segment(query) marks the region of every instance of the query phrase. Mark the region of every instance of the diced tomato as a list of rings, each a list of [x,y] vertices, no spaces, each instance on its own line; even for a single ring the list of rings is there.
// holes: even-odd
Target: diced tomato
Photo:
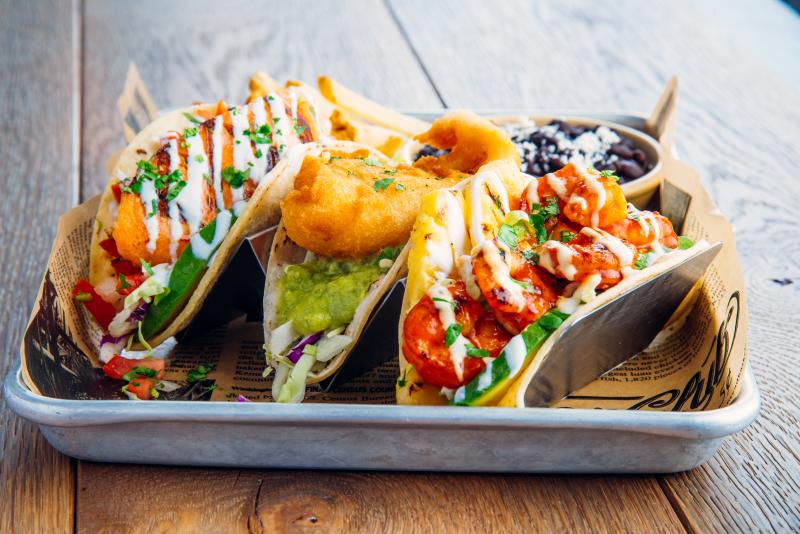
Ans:
[[[100,247],[104,249],[112,258],[119,258],[120,256],[117,248],[116,243],[112,236],[99,243]]]
[[[124,358],[118,355],[114,355],[103,367],[103,371],[107,376],[117,379],[123,379],[124,375],[131,371],[136,367],[141,367],[154,370],[156,374],[153,378],[159,379],[163,378],[165,365],[164,360],[152,358],[140,359],[132,359]]]
[[[125,275],[119,275],[117,286],[117,291],[120,295],[125,296],[129,294],[144,282],[146,276],[142,273],[135,273],[137,274]],[[124,278],[124,285],[123,282],[123,276]]]
[[[117,202],[119,204],[121,200],[121,193],[122,195],[121,186],[119,183],[116,183],[111,186],[112,191]]]
[[[126,276],[130,276],[138,274],[141,274],[141,269],[135,266],[132,262],[128,260],[117,259],[112,261],[112,266],[117,274],[121,274]]]
[[[154,380],[147,378],[136,377],[130,381],[127,387],[129,392],[137,396],[141,400],[151,400],[151,392],[155,384]]]
[[[110,303],[106,301],[97,293],[92,285],[87,281],[83,279],[79,279],[73,290],[73,296],[84,305],[102,328],[106,330],[117,312],[114,306]]]

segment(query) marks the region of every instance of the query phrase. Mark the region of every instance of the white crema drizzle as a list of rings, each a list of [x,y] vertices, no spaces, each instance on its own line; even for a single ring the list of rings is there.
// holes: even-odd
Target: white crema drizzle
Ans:
[[[428,295],[432,298],[440,319],[442,325],[445,330],[451,325],[457,323],[454,309],[451,304],[452,300],[452,296],[445,286],[438,284],[434,284],[428,291]],[[459,334],[451,345],[448,347],[456,375],[459,380],[463,380],[464,362],[467,352],[467,340],[463,336]]]

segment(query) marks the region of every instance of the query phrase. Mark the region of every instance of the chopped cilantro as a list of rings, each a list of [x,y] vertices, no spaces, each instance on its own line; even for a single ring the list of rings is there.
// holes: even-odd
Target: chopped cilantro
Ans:
[[[203,176],[204,181],[208,183],[208,184],[212,184],[212,180],[209,174],[207,173],[203,173],[202,178]]]
[[[201,163],[205,161],[205,156],[201,154],[197,154],[195,157],[195,161],[196,161],[199,163]]]
[[[531,250],[526,250],[521,252],[522,256],[526,259],[525,260],[535,265],[537,265],[539,261],[539,255],[533,251]]]
[[[526,225],[523,221],[519,221],[512,225],[502,224],[498,232],[497,239],[513,249],[517,247],[520,241],[531,235]]]
[[[195,136],[198,134],[198,130],[196,127],[192,127],[184,130],[184,137],[186,138]]]
[[[150,378],[154,378],[159,373],[154,369],[149,368],[141,366],[135,366],[132,370],[128,372],[123,375],[123,380],[130,381],[140,376]]]
[[[394,178],[382,178],[384,179],[377,180],[374,184],[374,190],[379,192],[380,191],[385,190],[394,180]]]
[[[147,214],[147,218],[150,218],[154,216],[158,213],[158,200],[156,199],[152,199],[151,202],[151,212]]]
[[[201,121],[191,114],[187,112],[184,112],[183,115],[185,118],[194,124],[197,125],[201,124]]]
[[[679,245],[678,243],[678,248],[681,250],[685,250],[690,248],[695,245],[694,241],[689,238],[685,236],[679,236],[678,239]]]
[[[533,293],[535,290],[533,286],[528,282],[517,280],[513,278],[511,278],[512,282],[513,282],[522,287],[525,291]]]
[[[257,149],[255,152],[255,156],[258,160],[259,159],[263,156],[263,153],[261,149]]]
[[[529,219],[535,231],[537,240],[540,244],[547,240],[547,231],[545,227],[545,223],[548,219],[559,216],[559,208],[557,196],[552,196],[545,199],[545,205],[536,203],[531,206],[531,211]]]
[[[243,171],[236,170],[231,166],[223,168],[222,175],[222,179],[229,183],[231,187],[236,188],[242,187],[242,185],[250,178],[250,169]]]
[[[637,258],[634,264],[634,268],[638,270],[642,270],[648,267],[649,261],[649,253],[640,253]]]
[[[466,353],[468,357],[477,358],[484,358],[489,356],[489,352],[487,350],[478,348],[468,343],[466,345]]]
[[[383,171],[384,173],[385,174],[394,176],[398,171],[396,169],[388,169]]]
[[[172,182],[169,187],[166,199],[169,202],[175,199],[180,193],[182,189],[186,186],[187,182],[182,180],[180,181]]]
[[[130,285],[127,281],[127,280],[124,274],[119,274],[120,289],[126,289],[130,287]]]
[[[406,189],[404,185],[400,183],[396,183],[398,184],[395,184],[395,189],[399,191],[403,191]]]
[[[561,231],[560,236],[561,243],[562,242],[566,242],[564,243],[571,241],[576,238],[577,234],[575,232],[569,231]]]
[[[74,299],[79,302],[89,302],[93,300],[93,297],[91,293],[85,292],[80,292],[75,295]]]
[[[378,261],[385,259],[395,260],[399,255],[402,250],[402,246],[393,247],[389,246],[382,249],[378,257]]]
[[[453,310],[455,310],[457,305],[455,301],[450,300],[438,297],[433,297],[433,301],[437,302],[441,302],[450,305]]]
[[[365,157],[367,158],[362,158],[363,163],[368,166],[384,167],[383,163],[379,160],[375,158],[371,157]]]
[[[245,135],[255,144],[271,144],[270,136],[271,130],[268,125],[262,125],[255,131],[248,129],[244,130],[243,133]]]
[[[331,156],[329,159],[329,163],[333,162],[333,161],[342,159],[341,157],[337,156]]]
[[[214,370],[215,366],[214,364],[200,364],[196,368],[189,371],[187,375],[187,382],[192,383],[207,379],[207,374]]]
[[[295,120],[295,123],[293,127],[296,134],[298,136],[302,135],[306,128],[305,126],[297,124]]]
[[[403,372],[402,376],[398,378],[397,383],[398,387],[405,387],[407,382],[406,376],[408,371],[408,367],[406,367]]]
[[[453,345],[463,330],[463,326],[457,323],[451,323],[447,328],[445,332],[445,345],[449,347],[449,346]]]
[[[604,170],[600,172],[601,177],[612,179],[616,181],[619,181],[619,177],[614,174],[616,173],[612,170]]]

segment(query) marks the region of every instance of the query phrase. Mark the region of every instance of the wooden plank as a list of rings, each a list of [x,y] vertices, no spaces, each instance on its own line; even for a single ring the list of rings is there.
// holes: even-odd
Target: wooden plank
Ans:
[[[678,148],[683,158],[700,169],[715,201],[738,229],[737,241],[748,283],[751,359],[765,402],[758,422],[727,443],[709,464],[692,472],[663,479],[663,485],[687,524],[701,530],[800,529],[800,396],[797,322],[800,317],[800,244],[796,232],[796,200],[800,195],[796,166],[800,158],[800,96],[740,42],[747,40],[718,29],[712,12],[685,2],[648,3],[646,10],[635,1],[603,3],[601,7],[576,1],[554,3],[496,2],[489,11],[481,2],[427,2],[416,0],[389,4],[447,105],[461,107],[518,107],[647,110],[655,101],[664,82],[675,72],[681,77],[681,93],[678,106]],[[764,32],[787,24],[777,20],[751,30]],[[754,4],[725,4],[727,9],[759,10]],[[759,20],[776,10],[759,11]],[[798,34],[787,46],[797,46]],[[735,18],[748,18],[746,10]]]
[[[78,2],[12,2],[0,0],[0,176],[0,209],[3,215],[0,225],[0,303],[0,377],[4,378],[16,360],[22,332],[27,322],[55,232],[58,216],[72,206],[77,198],[77,184],[74,128],[78,111],[75,95],[77,46],[79,29],[76,25]],[[73,528],[74,489],[75,478],[72,462],[49,445],[34,425],[13,415],[0,397],[0,532],[68,532]]]
[[[224,5],[209,0],[201,2],[174,2],[164,6],[162,2],[93,2],[86,5],[85,103],[83,138],[83,199],[100,192],[107,179],[106,159],[125,144],[117,113],[116,100],[122,89],[129,62],[136,63],[158,106],[162,109],[183,106],[198,100],[213,101],[223,98],[231,102],[242,101],[247,93],[247,80],[257,69],[265,70],[278,80],[293,78],[316,84],[316,75],[328,74],[387,105],[413,107],[437,106],[439,102],[383,4],[362,0],[345,4],[313,2],[228,2]]]
[[[109,531],[114,532],[195,531],[257,532],[316,531],[333,532],[487,532],[607,531],[680,532],[683,528],[660,490],[651,477],[571,477],[357,473],[162,468],[150,466],[114,466],[82,462],[79,471],[79,532]]]

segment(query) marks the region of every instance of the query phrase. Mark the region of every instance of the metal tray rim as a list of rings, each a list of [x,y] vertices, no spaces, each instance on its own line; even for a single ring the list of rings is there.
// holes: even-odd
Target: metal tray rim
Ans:
[[[50,398],[33,393],[22,382],[20,361],[6,377],[4,391],[9,407],[17,414],[36,423],[57,427],[77,427],[139,422],[178,422],[248,424],[290,424],[294,426],[344,425],[353,426],[468,428],[494,429],[535,428],[567,428],[617,430],[691,439],[707,439],[727,436],[748,426],[759,414],[761,399],[749,363],[744,375],[743,387],[736,400],[727,407],[700,412],[667,412],[587,409],[437,407],[316,403],[289,405],[266,403],[205,402],[175,401],[170,402],[113,400],[70,400]]]

